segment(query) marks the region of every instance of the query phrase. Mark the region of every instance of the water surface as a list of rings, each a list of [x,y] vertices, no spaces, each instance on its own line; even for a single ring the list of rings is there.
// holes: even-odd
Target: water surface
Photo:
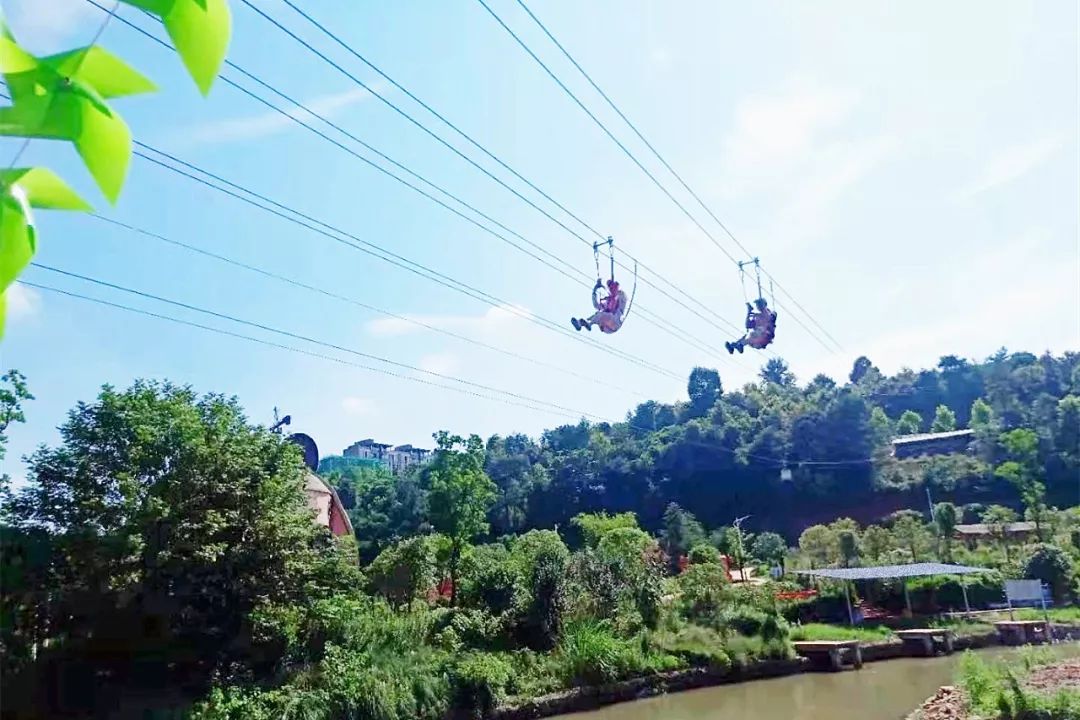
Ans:
[[[598,710],[561,716],[568,720],[890,720],[906,717],[941,686],[951,684],[961,653],[933,658],[904,658],[865,664],[862,670],[849,670],[833,673],[806,673],[790,676],[694,690],[608,706]],[[1054,650],[1068,656],[1080,653],[1080,646],[1074,643],[1067,646],[1056,646]],[[1000,656],[1017,650],[997,648],[978,652],[984,656]]]

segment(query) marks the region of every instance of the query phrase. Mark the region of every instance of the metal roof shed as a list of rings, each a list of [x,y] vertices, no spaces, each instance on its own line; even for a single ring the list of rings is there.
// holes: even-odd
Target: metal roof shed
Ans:
[[[989,569],[969,566],[940,563],[910,563],[912,564],[845,568],[834,568],[796,571],[801,574],[844,581],[845,594],[850,624],[854,623],[847,581],[881,579],[901,579],[937,575],[963,575],[989,571]],[[904,587],[905,602],[909,616],[911,613],[911,605],[906,581]],[[965,585],[961,583],[966,612],[970,612]]]

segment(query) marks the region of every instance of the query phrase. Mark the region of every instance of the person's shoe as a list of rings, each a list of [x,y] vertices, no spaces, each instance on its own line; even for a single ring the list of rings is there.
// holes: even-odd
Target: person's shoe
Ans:
[[[744,346],[741,344],[740,344],[736,346],[738,350],[739,353],[742,354],[744,353]]]
[[[582,321],[581,323],[582,325],[586,330],[591,332],[592,328],[592,323],[591,323],[587,321]]]
[[[576,318],[572,318],[571,321],[572,326],[573,326],[576,331],[580,331],[581,327],[581,326],[578,319]]]
[[[730,342],[725,342],[725,346],[729,354],[734,354],[734,345]]]

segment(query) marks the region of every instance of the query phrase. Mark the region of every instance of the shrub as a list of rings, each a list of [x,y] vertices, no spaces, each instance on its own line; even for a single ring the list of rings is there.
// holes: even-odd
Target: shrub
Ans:
[[[526,645],[534,649],[548,650],[554,647],[561,636],[563,615],[565,606],[565,580],[568,557],[556,545],[540,550],[536,553],[528,583],[528,595],[519,626],[519,631]]]
[[[385,548],[367,568],[367,574],[372,590],[397,606],[406,604],[414,599],[425,597],[434,585],[436,569],[435,549],[429,538],[418,535]]]
[[[514,601],[516,574],[510,559],[510,552],[503,545],[493,544],[476,547],[462,562],[458,600],[460,604],[470,607],[481,608],[495,614],[500,614],[510,609]]]
[[[568,627],[557,651],[564,679],[572,685],[593,685],[606,683],[651,672],[660,672],[675,669],[683,665],[679,658],[665,652],[657,653],[652,651],[647,636],[643,635],[636,639],[623,639],[616,636],[607,622],[583,621]]]
[[[489,654],[467,654],[455,663],[450,675],[452,706],[469,718],[481,718],[489,716],[504,698],[513,671],[509,663],[497,655]]]
[[[734,608],[723,611],[716,620],[721,629],[726,629],[742,635],[760,637],[763,641],[778,640],[784,640],[790,635],[790,627],[786,621],[778,615],[750,608]]]
[[[702,543],[691,548],[688,555],[688,562],[691,564],[721,564],[721,555],[718,549],[710,544]]]
[[[706,621],[716,615],[727,601],[728,595],[728,582],[723,568],[715,564],[690,565],[685,572],[677,578],[678,600],[681,613],[688,619],[698,621]]]
[[[725,669],[731,667],[731,660],[724,648],[723,638],[713,629],[695,625],[688,625],[673,632],[669,631],[656,633],[651,637],[655,647],[667,653],[683,659],[690,665]]]
[[[1069,592],[1072,579],[1072,568],[1070,560],[1066,552],[1058,546],[1043,543],[1033,546],[1024,566],[1024,578],[1037,579],[1049,585],[1056,601],[1061,601],[1065,600]]]

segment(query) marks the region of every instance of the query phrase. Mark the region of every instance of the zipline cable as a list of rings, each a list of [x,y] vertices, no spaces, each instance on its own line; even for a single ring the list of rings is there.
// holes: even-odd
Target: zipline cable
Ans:
[[[495,352],[595,384],[640,397],[646,397],[643,393],[610,383],[594,376],[590,376],[529,356],[499,347],[440,327],[409,316],[396,313],[368,304],[354,298],[302,282],[286,275],[281,274],[178,240],[93,212],[91,216],[97,219],[132,232],[188,251],[277,281],[306,291],[348,303],[385,317],[400,321]]]
[[[691,187],[597,83],[533,12],[524,0],[516,1],[536,24],[611,108],[699,205],[743,252],[747,257],[755,255],[745,247],[728,227]],[[791,300],[824,335],[838,347],[842,349],[841,345],[813,315],[798,303],[796,299],[780,286],[768,271],[764,270],[765,275]]]
[[[671,378],[681,380],[678,374],[618,349],[598,342],[591,342],[584,336],[573,332],[559,323],[523,310],[508,302],[479,289],[335,227],[268,199],[266,201],[279,206],[282,210],[259,203],[234,191],[175,167],[137,150],[133,154],[155,164],[236,199],[373,257],[377,258],[455,291],[466,295],[492,306],[502,308],[527,320],[610,354]],[[254,197],[263,197],[250,192]],[[298,218],[285,213],[294,213]]]
[[[580,413],[567,409],[553,409],[533,406],[519,400],[487,395],[465,388],[449,385],[444,385],[428,380],[346,360],[333,356],[250,336],[244,334],[138,308],[26,280],[20,279],[20,283],[36,289],[51,292],[121,310],[264,345],[367,370],[409,381],[453,391],[480,398],[569,418],[579,419],[584,417],[649,433],[657,429],[635,425],[629,422],[604,418],[592,413]],[[682,440],[683,444],[750,459],[778,468],[786,466],[839,467],[872,464],[873,458],[828,461],[808,460],[792,460],[758,455],[728,448],[719,443],[714,444]],[[162,302],[196,310],[200,310],[191,306],[108,283],[65,272],[59,271],[70,276]],[[463,382],[455,378],[434,373],[440,377],[457,382]],[[289,334],[267,326],[268,331],[287,335]],[[212,315],[228,319],[227,315],[206,311]]]
[[[580,269],[507,227],[474,206],[426,179],[318,113],[230,61],[226,60],[226,65],[240,73],[330,126],[398,168],[513,235],[583,277],[587,277]],[[490,234],[565,276],[569,275],[504,237],[389,171],[341,144],[315,128],[223,75],[222,81],[317,135],[382,173],[411,189]],[[648,322],[669,334],[721,360],[725,360],[719,349],[706,343],[686,330],[644,308],[638,308]],[[498,179],[493,178],[521,199],[588,245],[588,241]],[[653,283],[643,278],[644,282],[688,311],[719,328],[715,323]],[[167,49],[172,50],[171,46],[139,26],[123,18],[117,19]],[[666,283],[679,289],[650,268],[643,266]],[[104,10],[95,0],[85,0],[91,5]],[[729,327],[737,330],[736,326],[717,315]],[[361,84],[369,92],[376,92],[368,86]],[[630,266],[620,263],[620,267],[630,270]]]
[[[389,376],[488,400],[564,417],[571,417],[563,412],[472,391],[465,388],[442,384],[376,367],[305,349],[287,345],[191,321],[93,297],[23,279],[19,279],[19,283],[31,288],[54,293],[145,316],[199,329],[213,333],[244,340],[273,348],[285,350]]]
[[[547,212],[412,116],[309,43],[284,26],[277,20],[247,0],[240,0],[258,14],[319,58],[378,99],[384,104],[482,173],[587,245],[592,245],[589,241]],[[438,112],[361,55],[327,28],[290,2],[283,1],[331,39],[436,117],[478,149],[599,238],[604,239],[604,235],[583,220],[519,173]],[[676,284],[668,280],[636,258],[626,255],[677,292],[738,332],[738,328],[720,315],[710,306],[696,299]],[[693,313],[698,314],[663,290],[642,280]],[[620,265],[629,272],[630,266]],[[96,5],[95,0],[86,0]]]
[[[373,360],[401,369],[455,382],[468,387],[483,391],[507,396],[534,405],[546,406],[572,415],[595,418],[599,417],[590,413],[585,413],[548,401],[533,398],[511,391],[425,369],[334,343],[317,339],[309,336],[281,329],[255,321],[243,319],[230,314],[209,309],[98,279],[44,264],[35,261],[30,263],[32,267],[147,299],[159,302],[267,332],[353,355],[368,360]]]
[[[719,241],[656,177],[607,127],[565,84],[503,20],[484,0],[476,0],[517,43],[607,136],[681,211],[730,261],[737,265],[739,261]],[[795,314],[790,317],[830,352],[836,352],[818,334],[802,322]],[[804,312],[808,312],[800,305],[796,304]],[[737,245],[743,249],[741,244],[736,241]],[[834,339],[833,344],[839,345]],[[730,234],[727,228],[721,225]]]

